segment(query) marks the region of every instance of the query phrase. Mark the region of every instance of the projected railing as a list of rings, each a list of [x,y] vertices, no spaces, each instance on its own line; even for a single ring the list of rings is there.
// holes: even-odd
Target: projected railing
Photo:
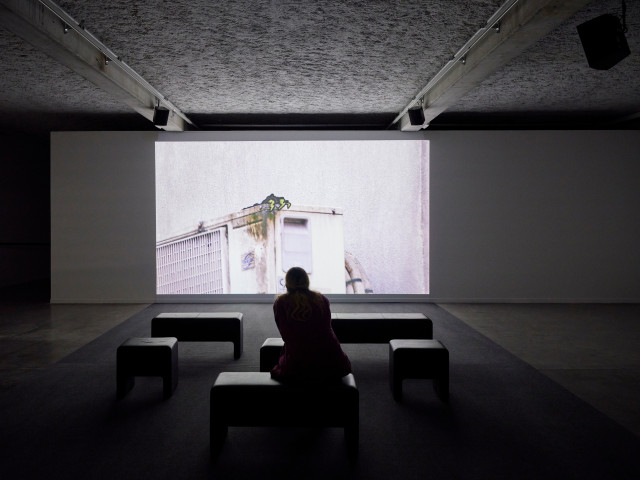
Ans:
[[[224,293],[223,244],[222,246],[221,230],[217,230],[199,234],[163,245],[157,246],[157,294],[215,294]]]

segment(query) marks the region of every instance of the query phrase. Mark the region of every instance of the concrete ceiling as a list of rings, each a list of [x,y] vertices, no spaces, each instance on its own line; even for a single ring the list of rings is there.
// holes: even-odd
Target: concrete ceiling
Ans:
[[[60,0],[56,4],[179,109],[199,129],[278,128],[399,128],[393,122],[415,97],[504,4],[504,0],[427,1],[407,0],[393,3],[387,0],[340,2],[333,0],[306,1],[226,0],[175,0],[171,2],[143,0]],[[620,0],[594,0],[554,26],[549,32],[484,77],[435,117],[427,128],[637,128],[640,109],[640,2],[627,1],[627,40],[632,54],[607,71],[589,69],[575,26],[604,13],[621,14]],[[0,128],[6,132],[44,132],[60,130],[155,130],[153,124],[120,98],[43,52],[43,47],[7,28],[0,28]]]

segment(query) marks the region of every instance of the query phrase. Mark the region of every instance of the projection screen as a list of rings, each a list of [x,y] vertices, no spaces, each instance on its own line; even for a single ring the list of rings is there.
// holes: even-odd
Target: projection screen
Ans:
[[[301,266],[309,273],[312,289],[328,294],[429,294],[429,144],[427,140],[406,140],[209,141],[156,142],[156,286],[158,295],[205,294],[267,294],[284,292],[284,274],[291,266]]]

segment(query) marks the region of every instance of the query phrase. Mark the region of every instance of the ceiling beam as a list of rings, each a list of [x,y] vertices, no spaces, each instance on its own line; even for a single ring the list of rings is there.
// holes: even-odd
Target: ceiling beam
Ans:
[[[171,131],[184,131],[188,124],[194,125],[183,113],[125,63],[52,1],[42,0],[3,0],[0,4],[0,25],[23,39],[58,62],[64,65],[121,101],[152,122],[155,106],[162,106],[171,110],[167,125],[158,128]]]
[[[593,0],[512,0],[507,2],[490,18],[485,27],[479,30],[395,118],[391,125],[400,122],[400,129],[404,131],[415,131],[427,127],[431,121],[448,108],[452,106],[468,92],[479,85],[492,74],[556,28],[565,20],[573,15]],[[413,108],[422,108],[424,113],[424,122],[416,124],[411,122],[408,111]]]

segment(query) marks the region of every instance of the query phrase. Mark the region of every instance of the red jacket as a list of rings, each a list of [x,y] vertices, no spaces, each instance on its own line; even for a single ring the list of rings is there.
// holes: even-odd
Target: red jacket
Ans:
[[[276,324],[284,341],[284,346],[278,363],[271,371],[272,377],[279,380],[324,380],[341,378],[351,372],[351,365],[332,329],[330,303],[326,296],[310,291],[308,295],[318,295],[320,301],[316,303],[312,301],[313,307],[307,316],[301,319],[294,319],[291,314],[294,306],[289,293],[278,297],[274,303],[273,307]]]

